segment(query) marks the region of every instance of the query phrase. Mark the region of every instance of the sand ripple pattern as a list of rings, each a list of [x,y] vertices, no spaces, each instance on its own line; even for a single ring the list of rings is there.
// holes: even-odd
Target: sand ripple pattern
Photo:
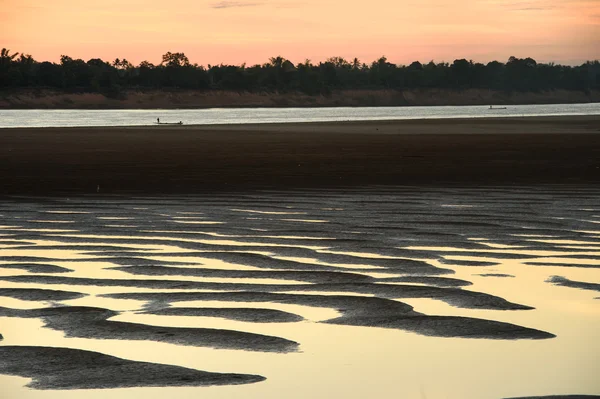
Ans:
[[[423,188],[379,188],[326,191],[265,192],[169,197],[94,196],[74,198],[2,198],[0,208],[0,321],[41,323],[40,333],[54,330],[74,345],[62,348],[38,347],[35,330],[28,344],[15,345],[14,330],[2,331],[0,373],[32,378],[31,387],[39,389],[107,388],[136,386],[213,385],[257,383],[270,376],[239,372],[234,364],[224,373],[117,358],[106,343],[104,354],[78,347],[77,339],[114,343],[121,341],[142,343],[159,348],[178,346],[285,356],[303,352],[303,343],[281,326],[294,325],[303,330],[318,323],[353,328],[383,328],[441,338],[512,340],[555,338],[556,332],[540,323],[513,323],[512,313],[526,312],[534,322],[538,309],[520,291],[530,273],[547,273],[536,281],[559,296],[575,290],[598,296],[600,260],[600,190],[571,187]],[[84,371],[71,376],[63,370],[76,357],[80,368],[94,362],[105,365],[101,379],[92,384]],[[515,289],[495,292],[494,281]],[[28,365],[19,360],[25,355],[37,360]],[[44,357],[53,359],[54,368],[44,367]],[[128,369],[132,378],[114,378]]]

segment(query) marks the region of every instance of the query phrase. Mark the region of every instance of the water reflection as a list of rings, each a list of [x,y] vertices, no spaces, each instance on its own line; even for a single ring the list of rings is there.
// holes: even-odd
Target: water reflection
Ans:
[[[503,117],[510,117],[564,115],[596,115],[600,114],[597,104],[558,104],[512,105],[501,113],[481,112],[488,107],[476,106],[421,106],[399,107],[359,107],[309,108],[199,109],[159,110],[160,115],[164,115],[165,119],[182,120],[187,124],[277,123],[334,121],[417,119]],[[156,118],[157,110],[0,110],[0,128],[9,127],[87,126],[124,126],[147,125]]]
[[[214,372],[231,372],[264,375],[268,380],[253,385],[201,388],[129,388],[110,391],[117,397],[245,397],[276,398],[335,397],[381,397],[476,398],[599,392],[595,367],[600,350],[600,311],[597,291],[548,282],[554,276],[576,283],[600,283],[600,234],[590,213],[599,208],[600,191],[583,187],[522,187],[478,189],[439,188],[419,189],[402,187],[365,191],[266,192],[249,196],[141,198],[72,198],[41,201],[5,198],[0,204],[0,309],[25,310],[64,307],[72,309],[98,308],[117,312],[107,320],[151,327],[221,329],[283,338],[299,343],[298,352],[285,354],[179,345],[173,342],[72,337],[48,327],[49,317],[0,317],[1,346],[16,345],[64,347],[95,351],[132,360],[176,365]],[[16,376],[0,376],[3,389],[11,397],[52,398],[105,397],[104,391],[36,391],[24,387],[28,379]],[[524,339],[505,329],[512,326],[554,334],[556,338]],[[477,321],[490,339],[451,338],[461,332],[467,335]],[[68,229],[50,229],[51,223],[68,224]],[[427,322],[456,330],[430,329]],[[264,322],[269,315],[281,317],[278,321]],[[421,327],[405,323],[420,319]],[[462,281],[472,285],[450,285]]]

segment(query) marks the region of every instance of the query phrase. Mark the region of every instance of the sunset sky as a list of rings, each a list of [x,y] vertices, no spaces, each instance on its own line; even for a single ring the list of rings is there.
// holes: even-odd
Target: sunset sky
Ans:
[[[460,57],[482,62],[497,60],[506,61],[509,56],[532,57],[539,61],[573,64],[600,58],[600,0],[406,0],[126,0],[0,0],[0,46],[30,54],[37,60],[58,61],[61,54],[83,59],[98,58],[109,60],[124,58],[135,64],[143,60],[159,63],[164,52],[184,52],[191,61],[202,65],[223,63],[240,64],[265,63],[269,57],[280,55],[296,63],[309,59],[316,63],[332,56],[357,57],[365,63],[385,55],[391,62],[404,64],[414,61],[451,61]]]

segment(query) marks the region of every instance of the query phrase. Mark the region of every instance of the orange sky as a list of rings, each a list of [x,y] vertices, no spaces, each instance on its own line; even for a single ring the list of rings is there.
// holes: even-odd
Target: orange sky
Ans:
[[[417,60],[451,61],[457,58],[465,58],[483,62],[494,60],[506,61],[509,56],[532,57],[539,61],[575,64],[600,57],[600,0],[404,0],[73,0],[0,0],[0,46],[32,54],[36,60],[58,61],[61,54],[86,60],[97,57],[106,60],[126,58],[135,65],[144,59],[158,64],[164,52],[184,52],[192,62],[205,65],[218,63],[251,64],[266,62],[270,56],[280,55],[297,63],[305,60],[320,61],[330,56],[357,57],[362,61],[370,62],[384,54],[392,62],[405,64]]]

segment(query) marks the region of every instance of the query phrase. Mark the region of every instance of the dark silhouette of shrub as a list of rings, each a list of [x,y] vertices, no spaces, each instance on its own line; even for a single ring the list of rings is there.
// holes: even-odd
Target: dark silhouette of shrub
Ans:
[[[578,66],[568,66],[538,63],[531,58],[510,57],[506,63],[495,61],[483,64],[461,58],[451,63],[429,61],[426,65],[416,61],[407,66],[393,64],[384,56],[368,65],[355,58],[350,62],[341,57],[332,57],[315,65],[309,60],[295,65],[290,61],[281,56],[271,57],[267,63],[252,66],[219,64],[206,67],[191,63],[183,52],[168,52],[163,55],[161,64],[155,65],[145,60],[136,67],[125,59],[115,59],[111,64],[95,57],[87,62],[62,55],[59,63],[39,62],[26,54],[12,53],[4,47],[0,53],[0,88],[44,87],[75,92],[85,91],[102,93],[108,96],[118,98],[125,89],[169,89],[173,88],[211,90],[223,90],[257,92],[278,92],[295,91],[313,95],[327,95],[338,89],[414,89],[437,88],[461,90],[468,89],[485,89],[507,91],[540,91],[562,89],[589,92],[600,89],[600,61],[590,61]]]

